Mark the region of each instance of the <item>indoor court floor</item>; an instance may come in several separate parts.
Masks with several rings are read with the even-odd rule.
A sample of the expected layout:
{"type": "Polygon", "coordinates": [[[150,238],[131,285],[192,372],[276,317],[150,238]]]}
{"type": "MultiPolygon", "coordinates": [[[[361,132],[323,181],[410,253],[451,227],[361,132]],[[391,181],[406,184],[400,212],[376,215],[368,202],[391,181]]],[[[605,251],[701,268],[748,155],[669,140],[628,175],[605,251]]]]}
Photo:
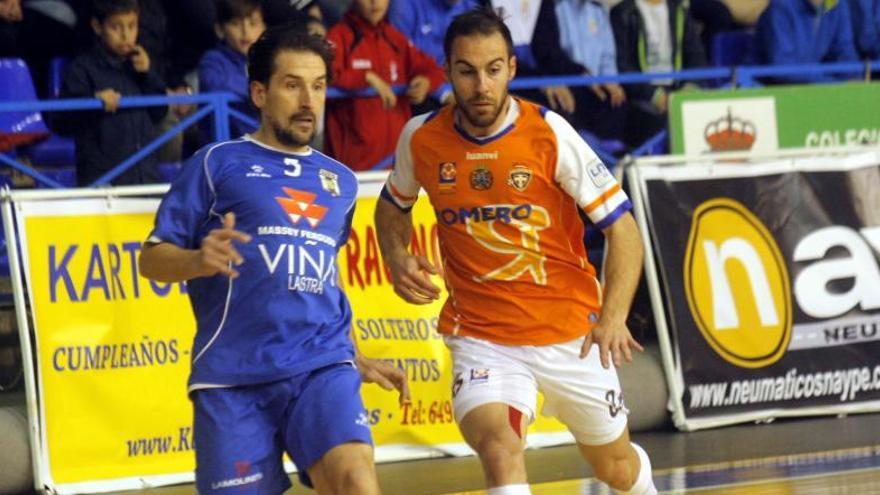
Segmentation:
{"type": "MultiPolygon", "coordinates": [[[[633,434],[634,440],[642,445],[653,459],[655,483],[661,493],[755,495],[772,494],[880,494],[880,413],[848,416],[780,420],[769,424],[731,426],[688,433],[669,430],[633,434]]],[[[436,459],[380,464],[378,470],[384,495],[484,495],[482,476],[476,457],[436,459]]],[[[527,451],[527,462],[533,495],[595,495],[612,493],[606,486],[595,481],[572,445],[527,451]]],[[[194,493],[192,484],[126,493],[152,495],[180,495],[194,493]]],[[[290,494],[315,493],[296,485],[290,494]]]]}

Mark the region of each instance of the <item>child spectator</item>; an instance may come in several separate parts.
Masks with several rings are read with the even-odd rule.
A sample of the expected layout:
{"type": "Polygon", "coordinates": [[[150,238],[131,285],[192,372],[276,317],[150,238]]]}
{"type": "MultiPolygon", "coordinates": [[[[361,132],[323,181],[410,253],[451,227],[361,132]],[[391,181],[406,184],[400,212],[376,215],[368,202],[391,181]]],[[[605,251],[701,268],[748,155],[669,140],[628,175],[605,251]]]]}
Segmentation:
{"type": "MultiPolygon", "coordinates": [[[[93,48],[75,58],[66,69],[62,90],[62,98],[98,97],[103,103],[104,111],[67,113],[64,127],[71,130],[75,138],[77,178],[80,186],[87,186],[149,143],[154,137],[154,125],[163,119],[167,112],[167,106],[159,106],[119,109],[120,98],[124,96],[165,95],[165,84],[151,66],[151,60],[145,49],[137,43],[139,12],[138,0],[95,0],[91,26],[98,40],[93,48]]],[[[161,181],[156,156],[152,153],[111,181],[115,185],[153,183],[161,181]]]]}
{"type": "MultiPolygon", "coordinates": [[[[217,21],[215,30],[220,42],[217,47],[205,53],[198,66],[199,87],[201,92],[228,92],[238,96],[239,100],[230,106],[259,122],[259,112],[251,105],[246,70],[248,49],[266,29],[259,0],[216,0],[217,21]]],[[[245,124],[238,119],[230,118],[231,137],[237,137],[253,131],[254,127],[245,124]]],[[[211,122],[207,121],[204,128],[211,129],[211,122]]],[[[213,131],[206,136],[209,140],[213,140],[213,131]]]]}
{"type": "Polygon", "coordinates": [[[444,74],[433,58],[415,47],[409,40],[386,20],[389,0],[356,0],[341,22],[328,31],[328,39],[337,47],[334,63],[333,84],[342,89],[355,90],[372,87],[380,96],[331,100],[328,104],[325,152],[356,171],[371,169],[393,153],[397,139],[405,124],[411,116],[410,103],[418,105],[432,92],[436,91],[444,81],[444,74]],[[398,98],[391,87],[403,84],[407,85],[406,98],[398,98]]]}

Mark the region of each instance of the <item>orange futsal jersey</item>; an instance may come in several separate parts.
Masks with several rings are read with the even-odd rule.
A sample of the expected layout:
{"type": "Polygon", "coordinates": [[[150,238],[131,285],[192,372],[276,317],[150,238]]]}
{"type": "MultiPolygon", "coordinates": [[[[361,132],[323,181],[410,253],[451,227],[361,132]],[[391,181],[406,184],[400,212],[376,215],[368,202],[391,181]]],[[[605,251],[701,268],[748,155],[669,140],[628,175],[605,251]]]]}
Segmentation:
{"type": "Polygon", "coordinates": [[[438,112],[411,118],[399,139],[394,167],[382,195],[404,210],[411,208],[421,187],[426,191],[436,213],[440,246],[449,297],[444,306],[438,326],[441,333],[469,336],[507,345],[545,345],[569,341],[588,333],[599,317],[602,291],[594,268],[588,261],[583,243],[583,225],[577,210],[580,206],[598,228],[605,228],[631,208],[631,202],[610,173],[580,136],[561,116],[529,102],[513,99],[505,122],[500,131],[486,138],[471,137],[457,124],[455,106],[446,106],[438,112]]]}

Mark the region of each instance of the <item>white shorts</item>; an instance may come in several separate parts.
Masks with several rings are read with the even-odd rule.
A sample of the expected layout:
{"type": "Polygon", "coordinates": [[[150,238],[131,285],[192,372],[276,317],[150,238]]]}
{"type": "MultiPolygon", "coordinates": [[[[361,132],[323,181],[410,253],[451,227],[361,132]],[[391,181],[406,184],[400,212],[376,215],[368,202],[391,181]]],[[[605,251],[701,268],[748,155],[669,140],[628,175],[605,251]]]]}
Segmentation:
{"type": "Polygon", "coordinates": [[[620,384],[615,368],[605,369],[600,362],[598,348],[595,344],[585,359],[580,359],[579,355],[583,339],[547,346],[506,346],[468,337],[446,336],[444,340],[451,352],[453,360],[453,378],[452,393],[455,418],[459,423],[469,411],[481,405],[498,402],[514,407],[534,421],[536,414],[538,391],[544,395],[543,415],[556,418],[566,425],[578,442],[587,445],[603,445],[615,440],[622,434],[627,424],[628,411],[624,405],[620,384]]]}

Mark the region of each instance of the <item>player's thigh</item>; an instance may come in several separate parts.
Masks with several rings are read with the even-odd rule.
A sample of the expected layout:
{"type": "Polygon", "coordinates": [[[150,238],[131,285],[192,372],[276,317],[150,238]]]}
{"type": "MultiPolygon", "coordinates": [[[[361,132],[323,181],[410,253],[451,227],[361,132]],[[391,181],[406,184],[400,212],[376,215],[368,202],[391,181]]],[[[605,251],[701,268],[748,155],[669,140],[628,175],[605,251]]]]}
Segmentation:
{"type": "Polygon", "coordinates": [[[307,473],[317,462],[335,447],[350,443],[363,443],[372,451],[372,439],[367,415],[360,395],[361,379],[357,370],[349,363],[338,363],[315,371],[309,376],[289,413],[285,421],[284,438],[287,451],[298,468],[300,479],[308,486],[312,485],[307,473]]]}
{"type": "Polygon", "coordinates": [[[261,407],[260,402],[271,389],[266,387],[238,387],[234,388],[196,390],[192,395],[194,410],[194,442],[196,446],[196,482],[199,493],[205,494],[225,491],[234,488],[235,493],[277,495],[291,486],[289,480],[283,469],[282,460],[283,447],[278,430],[279,414],[274,414],[271,408],[261,407]]]}
{"type": "Polygon", "coordinates": [[[523,450],[526,441],[527,429],[530,422],[529,418],[511,405],[499,402],[483,404],[469,411],[458,424],[463,437],[468,445],[480,454],[485,454],[487,449],[500,448],[510,451],[523,450]]]}
{"type": "Polygon", "coordinates": [[[374,489],[378,489],[378,483],[374,463],[374,454],[372,445],[360,442],[351,442],[335,446],[328,451],[306,471],[314,489],[321,495],[339,493],[347,485],[346,478],[350,481],[356,477],[374,489]]]}
{"type": "Polygon", "coordinates": [[[535,361],[532,367],[545,400],[543,410],[543,415],[557,418],[568,427],[578,442],[585,445],[603,445],[611,443],[620,437],[626,428],[628,412],[623,401],[623,395],[616,369],[612,366],[607,369],[602,367],[598,354],[598,346],[594,345],[585,359],[579,357],[581,343],[579,339],[571,342],[542,347],[536,350],[535,361]]]}
{"type": "Polygon", "coordinates": [[[518,441],[524,439],[526,427],[535,418],[537,395],[537,384],[530,370],[520,360],[521,348],[502,346],[475,339],[452,337],[446,337],[446,342],[453,357],[453,406],[456,420],[466,440],[474,449],[490,434],[494,438],[507,438],[512,434],[518,441]]]}

